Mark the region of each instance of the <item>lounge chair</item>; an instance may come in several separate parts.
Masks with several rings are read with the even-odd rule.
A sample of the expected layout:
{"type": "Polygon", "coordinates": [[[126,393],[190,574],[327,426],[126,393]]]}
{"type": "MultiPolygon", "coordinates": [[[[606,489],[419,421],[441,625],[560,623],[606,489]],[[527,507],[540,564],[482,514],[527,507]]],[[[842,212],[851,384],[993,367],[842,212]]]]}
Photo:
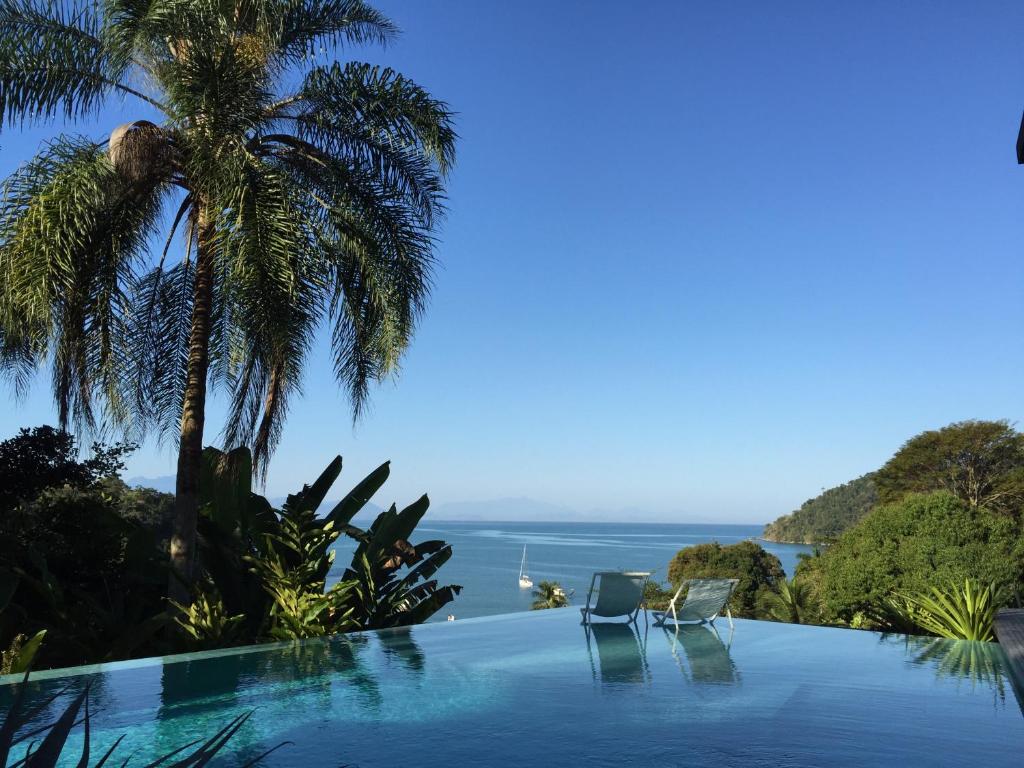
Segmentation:
{"type": "Polygon", "coordinates": [[[627,622],[635,622],[644,602],[644,593],[650,572],[598,572],[593,575],[588,593],[585,607],[581,608],[582,623],[589,623],[594,616],[607,618],[624,616],[628,617],[627,622]],[[596,603],[590,605],[596,589],[596,603]]]}
{"type": "Polygon", "coordinates": [[[738,579],[692,579],[682,583],[672,598],[667,612],[654,612],[655,626],[664,625],[670,614],[674,623],[691,622],[708,623],[713,625],[724,609],[731,629],[733,624],[728,602],[739,581],[738,579]],[[677,609],[676,605],[682,592],[688,588],[685,600],[681,608],[677,609]]]}

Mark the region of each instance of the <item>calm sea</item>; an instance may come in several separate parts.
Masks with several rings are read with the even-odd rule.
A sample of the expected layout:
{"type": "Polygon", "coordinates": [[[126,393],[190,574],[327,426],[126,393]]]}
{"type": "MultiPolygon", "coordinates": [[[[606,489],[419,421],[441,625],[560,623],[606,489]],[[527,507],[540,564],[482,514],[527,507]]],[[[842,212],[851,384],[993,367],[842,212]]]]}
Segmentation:
{"type": "MultiPolygon", "coordinates": [[[[659,581],[667,581],[667,565],[678,549],[700,543],[715,541],[725,545],[760,536],[763,526],[734,525],[591,523],[438,522],[426,520],[416,530],[416,541],[441,538],[453,546],[453,557],[437,574],[442,583],[463,584],[463,592],[438,618],[449,612],[464,618],[528,610],[532,601],[531,590],[518,588],[518,576],[522,551],[526,547],[529,573],[535,584],[543,580],[558,581],[566,591],[575,590],[571,603],[583,604],[593,572],[601,570],[650,570],[659,581]]],[[[812,551],[812,547],[759,542],[769,551],[778,556],[787,575],[793,575],[799,553],[812,551]]],[[[347,565],[350,547],[339,542],[338,565],[347,565]]]]}

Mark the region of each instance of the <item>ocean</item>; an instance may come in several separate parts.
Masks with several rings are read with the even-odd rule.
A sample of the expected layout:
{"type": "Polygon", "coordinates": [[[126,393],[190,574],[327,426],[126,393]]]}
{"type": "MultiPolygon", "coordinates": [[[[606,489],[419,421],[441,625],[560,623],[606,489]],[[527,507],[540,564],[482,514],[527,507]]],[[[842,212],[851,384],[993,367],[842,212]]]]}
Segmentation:
{"type": "MultiPolygon", "coordinates": [[[[427,519],[417,528],[414,541],[442,538],[453,546],[453,556],[436,575],[441,584],[461,584],[463,592],[433,620],[443,620],[448,613],[467,618],[529,610],[532,600],[531,589],[519,589],[518,576],[523,547],[527,549],[528,571],[535,585],[543,580],[558,581],[566,591],[575,590],[571,604],[582,605],[593,573],[600,570],[651,570],[655,579],[666,583],[668,563],[678,550],[691,545],[714,541],[726,545],[761,536],[763,525],[497,522],[438,522],[427,519]]],[[[779,558],[788,576],[792,576],[800,553],[813,551],[811,546],[758,542],[779,558]]],[[[352,547],[351,539],[339,540],[336,568],[339,572],[348,562],[352,547]]]]}

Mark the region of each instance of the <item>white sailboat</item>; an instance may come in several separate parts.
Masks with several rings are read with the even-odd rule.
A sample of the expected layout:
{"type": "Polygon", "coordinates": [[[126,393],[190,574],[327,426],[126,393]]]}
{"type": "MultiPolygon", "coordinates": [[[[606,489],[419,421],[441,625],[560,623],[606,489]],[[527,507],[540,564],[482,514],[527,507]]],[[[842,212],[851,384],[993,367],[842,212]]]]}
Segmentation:
{"type": "Polygon", "coordinates": [[[519,588],[524,589],[530,588],[533,586],[533,582],[530,578],[527,569],[527,564],[526,549],[524,545],[519,578],[519,588]]]}

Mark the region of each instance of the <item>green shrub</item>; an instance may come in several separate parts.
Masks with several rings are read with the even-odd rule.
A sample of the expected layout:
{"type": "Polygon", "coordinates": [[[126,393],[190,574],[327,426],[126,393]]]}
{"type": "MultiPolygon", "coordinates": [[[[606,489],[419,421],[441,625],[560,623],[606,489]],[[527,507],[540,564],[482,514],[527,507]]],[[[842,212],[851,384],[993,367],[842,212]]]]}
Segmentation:
{"type": "Polygon", "coordinates": [[[684,580],[696,578],[738,578],[739,583],[730,601],[731,612],[738,616],[755,617],[764,592],[773,590],[778,582],[785,579],[780,560],[753,541],[743,541],[736,544],[723,547],[717,542],[696,545],[680,550],[669,564],[668,574],[670,583],[677,589],[684,580]]]}
{"type": "Polygon", "coordinates": [[[644,599],[645,605],[648,610],[654,610],[663,611],[668,609],[669,603],[675,592],[675,590],[651,578],[646,584],[644,592],[644,599]]]}
{"type": "Polygon", "coordinates": [[[894,593],[922,593],[937,585],[973,578],[994,585],[1008,596],[1012,595],[1024,574],[1024,547],[1017,523],[1011,518],[980,507],[975,507],[947,492],[938,492],[926,495],[912,495],[899,502],[878,507],[812,562],[806,560],[800,571],[819,579],[827,619],[851,622],[858,613],[873,615],[894,593]]]}

